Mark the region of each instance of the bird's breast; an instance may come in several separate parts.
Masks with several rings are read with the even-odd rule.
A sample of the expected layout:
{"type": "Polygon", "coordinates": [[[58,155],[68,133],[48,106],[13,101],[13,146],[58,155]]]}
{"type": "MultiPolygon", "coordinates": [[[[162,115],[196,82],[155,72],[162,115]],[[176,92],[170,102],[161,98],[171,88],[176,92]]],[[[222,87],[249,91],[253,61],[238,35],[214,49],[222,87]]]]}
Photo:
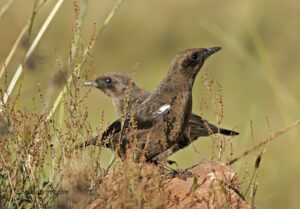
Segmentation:
{"type": "Polygon", "coordinates": [[[170,109],[169,113],[165,116],[164,125],[164,126],[166,130],[167,137],[171,142],[171,143],[175,141],[176,142],[182,135],[186,127],[187,127],[188,119],[191,113],[192,107],[192,99],[191,94],[188,93],[184,94],[177,94],[170,102],[170,109]]]}

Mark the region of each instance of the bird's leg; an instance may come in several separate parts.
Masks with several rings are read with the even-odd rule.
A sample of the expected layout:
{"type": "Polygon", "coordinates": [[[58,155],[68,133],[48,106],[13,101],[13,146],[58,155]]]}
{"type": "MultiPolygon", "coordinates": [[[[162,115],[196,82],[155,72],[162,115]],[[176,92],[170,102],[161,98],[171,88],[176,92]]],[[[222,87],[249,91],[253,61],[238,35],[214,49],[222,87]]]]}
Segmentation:
{"type": "Polygon", "coordinates": [[[168,150],[162,153],[161,153],[152,159],[153,163],[155,161],[165,161],[170,165],[176,164],[177,168],[178,166],[178,165],[176,161],[166,159],[169,158],[167,157],[171,155],[178,150],[179,150],[178,145],[176,144],[173,146],[168,150]]]}
{"type": "Polygon", "coordinates": [[[172,172],[167,174],[166,177],[169,178],[174,178],[176,177],[185,181],[187,178],[192,177],[196,174],[191,173],[193,172],[185,171],[176,171],[176,173],[172,173],[172,172]]]}
{"type": "Polygon", "coordinates": [[[162,168],[167,170],[171,172],[166,175],[167,178],[171,178],[178,177],[179,179],[186,180],[187,177],[192,177],[194,174],[190,172],[185,171],[181,172],[178,171],[174,169],[164,165],[157,161],[154,161],[152,162],[162,168]]]}
{"type": "Polygon", "coordinates": [[[157,161],[153,161],[153,163],[164,169],[165,169],[171,172],[171,173],[178,174],[178,171],[165,165],[164,165],[157,161]]]}

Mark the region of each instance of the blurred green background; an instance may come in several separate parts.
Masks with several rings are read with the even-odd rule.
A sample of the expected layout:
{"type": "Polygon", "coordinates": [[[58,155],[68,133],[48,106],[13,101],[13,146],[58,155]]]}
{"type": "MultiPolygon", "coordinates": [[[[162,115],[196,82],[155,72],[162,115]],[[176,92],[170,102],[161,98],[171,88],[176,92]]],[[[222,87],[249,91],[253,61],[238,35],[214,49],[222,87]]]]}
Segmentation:
{"type": "MultiPolygon", "coordinates": [[[[298,57],[300,53],[300,2],[292,0],[282,1],[277,0],[227,1],[168,0],[162,1],[155,0],[149,1],[128,0],[123,2],[119,11],[97,42],[93,51],[93,65],[88,79],[93,79],[105,72],[118,71],[131,75],[135,65],[139,62],[135,76],[135,83],[148,90],[153,90],[166,73],[175,53],[187,48],[221,46],[223,50],[209,59],[202,68],[207,71],[209,79],[214,79],[221,83],[224,107],[224,116],[221,127],[236,128],[241,134],[233,139],[234,156],[241,153],[248,148],[273,133],[287,126],[300,117],[300,93],[299,89],[300,65],[298,57]],[[252,120],[254,137],[251,137],[251,122],[252,120]]],[[[72,22],[74,18],[73,1],[66,0],[39,44],[25,70],[20,101],[20,106],[32,110],[32,96],[38,96],[38,83],[53,103],[61,87],[58,79],[61,72],[56,62],[56,55],[62,60],[63,70],[69,72],[68,59],[72,38],[72,22]],[[56,87],[52,90],[48,90],[52,84],[56,87]]],[[[259,208],[299,208],[300,176],[299,126],[269,144],[263,158],[259,172],[258,187],[255,204],[259,208]]],[[[34,0],[16,0],[0,22],[0,50],[1,62],[6,57],[21,29],[30,17],[34,0]]],[[[82,31],[83,42],[86,47],[94,29],[94,23],[99,27],[115,2],[110,0],[88,0],[87,14],[82,31]]],[[[86,102],[89,107],[89,120],[94,128],[100,125],[101,111],[105,111],[105,124],[113,121],[117,116],[109,99],[101,92],[95,89],[90,93],[86,102]]],[[[211,139],[207,137],[199,140],[191,146],[179,152],[172,158],[178,162],[180,167],[188,167],[201,160],[211,158],[211,139]],[[199,152],[194,152],[195,147],[199,152]]],[[[193,91],[194,101],[192,110],[196,113],[200,113],[201,93],[207,91],[201,82],[203,73],[199,73],[193,91]]],[[[39,12],[34,24],[32,38],[36,34],[56,1],[49,1],[39,12]]],[[[232,165],[242,179],[246,168],[253,169],[256,153],[232,165]]],[[[24,49],[20,48],[7,69],[7,80],[10,81],[24,53],[24,49]]],[[[202,116],[211,122],[217,123],[212,108],[201,112],[202,116]]],[[[8,1],[0,0],[0,9],[8,1]]],[[[4,88],[4,78],[0,82],[0,87],[4,88]]]]}

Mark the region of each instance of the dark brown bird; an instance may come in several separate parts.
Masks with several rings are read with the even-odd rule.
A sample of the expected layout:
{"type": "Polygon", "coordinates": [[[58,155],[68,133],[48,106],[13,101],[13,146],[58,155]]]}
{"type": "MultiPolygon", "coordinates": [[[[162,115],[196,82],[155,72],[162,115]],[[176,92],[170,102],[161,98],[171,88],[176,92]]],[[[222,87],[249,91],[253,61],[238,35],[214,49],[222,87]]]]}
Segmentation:
{"type": "MultiPolygon", "coordinates": [[[[136,85],[130,77],[123,73],[117,72],[109,72],[111,73],[106,73],[97,78],[96,81],[88,81],[83,84],[85,86],[92,86],[97,88],[104,92],[108,96],[110,97],[117,113],[118,113],[119,117],[122,117],[129,112],[137,105],[141,104],[148,97],[152,94],[151,93],[140,88],[136,85]]],[[[199,136],[207,136],[212,134],[219,133],[226,135],[237,135],[238,133],[234,131],[221,128],[209,123],[205,120],[196,114],[192,113],[189,118],[188,127],[185,131],[183,136],[178,143],[172,146],[168,151],[163,154],[160,154],[159,158],[162,159],[166,158],[174,153],[179,150],[189,145],[192,141],[196,140],[199,136]]],[[[82,147],[91,144],[96,144],[97,138],[94,138],[81,145],[82,147]]]]}
{"type": "MultiPolygon", "coordinates": [[[[194,115],[191,117],[192,103],[192,89],[195,78],[207,57],[222,49],[219,47],[211,48],[195,48],[185,50],[176,55],[171,65],[169,72],[153,93],[146,93],[142,95],[141,99],[131,113],[126,115],[125,122],[122,129],[121,119],[115,121],[101,137],[101,144],[105,143],[108,147],[118,151],[118,153],[122,158],[126,152],[127,146],[131,144],[132,139],[136,138],[136,150],[137,159],[143,156],[149,161],[153,161],[160,154],[164,152],[173,146],[183,147],[190,144],[186,135],[191,135],[195,138],[201,135],[209,135],[210,133],[201,117],[194,115]],[[136,131],[129,127],[131,122],[130,118],[134,118],[134,123],[137,128],[136,131]],[[187,130],[188,126],[193,127],[193,124],[198,124],[187,134],[183,133],[187,130]],[[198,136],[193,132],[200,128],[206,131],[198,131],[198,136]],[[108,135],[113,135],[112,139],[106,140],[108,135]],[[190,118],[193,118],[190,122],[190,118]]],[[[122,93],[126,90],[119,85],[112,85],[103,91],[112,98],[115,107],[120,115],[125,112],[121,111],[127,105],[120,99],[122,93]]],[[[85,85],[95,86],[101,89],[103,82],[107,84],[112,82],[112,78],[105,78],[103,81],[101,76],[94,82],[86,82],[85,85]]],[[[132,90],[133,94],[141,90],[132,82],[132,90]]],[[[213,125],[211,133],[217,132],[218,128],[213,125]]],[[[230,134],[236,134],[238,133],[226,130],[230,134]]]]}

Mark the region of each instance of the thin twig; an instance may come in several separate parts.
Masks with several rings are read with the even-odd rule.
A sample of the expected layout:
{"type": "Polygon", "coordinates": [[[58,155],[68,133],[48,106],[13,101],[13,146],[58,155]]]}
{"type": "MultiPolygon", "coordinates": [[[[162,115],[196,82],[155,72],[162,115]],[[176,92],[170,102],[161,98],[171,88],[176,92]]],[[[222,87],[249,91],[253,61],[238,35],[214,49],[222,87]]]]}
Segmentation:
{"type": "Polygon", "coordinates": [[[111,158],[107,168],[106,171],[107,173],[109,171],[114,162],[115,162],[116,158],[115,154],[113,154],[111,158]]]}
{"type": "Polygon", "coordinates": [[[32,36],[31,35],[32,30],[36,14],[37,14],[37,9],[38,5],[37,5],[39,0],[35,0],[33,8],[33,11],[31,16],[29,29],[28,32],[28,37],[32,36]]]}
{"type": "MultiPolygon", "coordinates": [[[[98,30],[96,35],[94,39],[92,39],[90,44],[89,47],[86,48],[83,54],[82,59],[80,63],[74,70],[76,72],[78,72],[77,76],[79,76],[80,70],[82,66],[86,60],[90,50],[92,50],[96,41],[100,36],[106,27],[114,16],[122,2],[124,1],[122,0],[118,0],[118,1],[108,15],[104,21],[103,24],[99,30],[98,30]]],[[[74,76],[70,75],[67,81],[67,83],[57,97],[52,108],[49,113],[46,120],[49,121],[53,116],[57,110],[62,101],[63,96],[64,96],[68,89],[68,87],[67,85],[71,83],[73,79],[73,77],[74,76]]]]}
{"type": "Polygon", "coordinates": [[[233,164],[241,158],[256,150],[262,146],[268,143],[272,140],[285,133],[299,124],[300,124],[300,120],[298,120],[296,121],[287,127],[277,132],[273,135],[262,141],[256,145],[246,151],[237,157],[227,163],[229,165],[233,164]]]}
{"type": "Polygon", "coordinates": [[[1,19],[10,7],[14,1],[15,0],[9,0],[2,8],[0,11],[0,19],[1,19]]]}
{"type": "Polygon", "coordinates": [[[32,181],[34,183],[35,187],[35,197],[36,203],[38,207],[39,208],[41,209],[41,207],[38,200],[39,199],[38,196],[38,192],[37,190],[38,188],[35,176],[33,172],[33,169],[30,163],[31,163],[31,155],[29,155],[28,158],[27,162],[27,166],[30,171],[31,182],[32,181]]]}
{"type": "MultiPolygon", "coordinates": [[[[7,172],[9,181],[12,191],[12,196],[14,197],[16,204],[17,208],[20,208],[17,200],[15,192],[13,186],[10,176],[9,169],[7,172]]],[[[0,155],[3,162],[4,166],[8,168],[8,165],[6,163],[1,151],[0,150],[0,155]]]]}
{"type": "MultiPolygon", "coordinates": [[[[16,51],[17,48],[21,41],[23,37],[26,33],[29,28],[30,24],[31,24],[31,20],[29,20],[23,28],[20,33],[15,42],[8,55],[5,59],[3,65],[0,72],[0,80],[3,75],[4,71],[5,73],[6,68],[8,65],[12,57],[16,51]]],[[[37,7],[36,9],[36,13],[38,12],[41,7],[46,3],[46,1],[42,1],[37,7]]]]}
{"type": "MultiPolygon", "coordinates": [[[[53,18],[61,6],[64,1],[65,0],[59,0],[54,7],[37,35],[32,44],[26,53],[24,60],[24,61],[28,59],[28,58],[36,47],[44,33],[48,27],[53,18]]],[[[3,107],[6,103],[8,99],[9,96],[13,90],[17,82],[20,78],[23,73],[23,64],[20,64],[5,94],[4,93],[3,103],[0,104],[0,112],[4,111],[3,110],[3,107]]]]}
{"type": "Polygon", "coordinates": [[[18,46],[29,27],[29,23],[27,23],[23,28],[17,39],[14,44],[5,60],[4,61],[3,66],[0,72],[0,80],[2,76],[5,71],[6,68],[10,61],[18,46]]]}

